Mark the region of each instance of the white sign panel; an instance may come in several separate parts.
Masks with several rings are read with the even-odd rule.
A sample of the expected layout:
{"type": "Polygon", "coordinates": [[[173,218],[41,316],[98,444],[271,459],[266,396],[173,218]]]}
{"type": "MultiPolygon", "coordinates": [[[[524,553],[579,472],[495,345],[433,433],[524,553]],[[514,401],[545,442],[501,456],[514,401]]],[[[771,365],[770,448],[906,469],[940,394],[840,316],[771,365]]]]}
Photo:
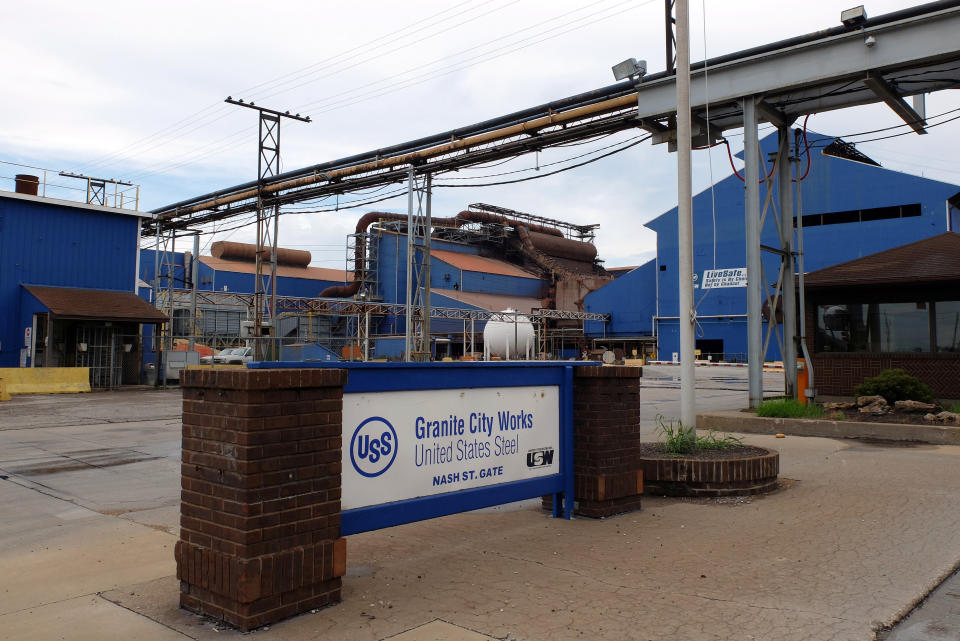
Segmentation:
{"type": "Polygon", "coordinates": [[[719,288],[744,287],[747,285],[747,268],[737,268],[706,270],[701,287],[704,289],[719,288]]]}
{"type": "Polygon", "coordinates": [[[558,474],[560,465],[559,386],[537,386],[384,392],[344,394],[343,405],[342,509],[350,509],[502,483],[558,474]]]}

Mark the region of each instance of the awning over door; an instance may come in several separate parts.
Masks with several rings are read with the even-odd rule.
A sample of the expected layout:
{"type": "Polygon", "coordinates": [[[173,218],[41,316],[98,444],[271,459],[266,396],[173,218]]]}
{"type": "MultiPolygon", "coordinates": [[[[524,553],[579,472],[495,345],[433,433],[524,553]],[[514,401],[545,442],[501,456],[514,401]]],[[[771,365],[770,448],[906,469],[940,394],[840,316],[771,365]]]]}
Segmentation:
{"type": "Polygon", "coordinates": [[[168,320],[167,316],[133,293],[129,292],[89,289],[36,286],[31,285],[23,287],[49,310],[52,315],[62,319],[114,321],[121,322],[162,323],[168,320]]]}

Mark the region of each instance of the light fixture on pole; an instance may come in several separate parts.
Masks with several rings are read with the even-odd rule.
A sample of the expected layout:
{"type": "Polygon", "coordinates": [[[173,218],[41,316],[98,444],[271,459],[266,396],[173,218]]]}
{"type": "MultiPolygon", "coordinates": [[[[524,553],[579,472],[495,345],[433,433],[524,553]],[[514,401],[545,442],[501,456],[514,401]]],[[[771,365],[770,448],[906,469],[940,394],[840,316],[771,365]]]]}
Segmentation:
{"type": "Polygon", "coordinates": [[[619,81],[631,78],[635,78],[638,80],[647,73],[647,65],[645,60],[638,61],[634,58],[630,58],[613,66],[612,71],[616,80],[619,81]]]}
{"type": "Polygon", "coordinates": [[[844,26],[858,26],[863,24],[867,19],[867,15],[864,6],[862,5],[856,7],[841,11],[841,21],[844,26]]]}

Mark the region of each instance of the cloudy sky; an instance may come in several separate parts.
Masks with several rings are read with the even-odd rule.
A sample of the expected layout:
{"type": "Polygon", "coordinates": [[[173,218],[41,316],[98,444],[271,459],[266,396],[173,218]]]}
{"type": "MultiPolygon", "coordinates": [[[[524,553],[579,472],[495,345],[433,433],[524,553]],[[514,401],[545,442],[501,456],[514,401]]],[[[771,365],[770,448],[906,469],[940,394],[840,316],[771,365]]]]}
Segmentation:
{"type": "MultiPolygon", "coordinates": [[[[613,83],[610,66],[628,57],[646,58],[651,73],[664,69],[663,0],[458,0],[399,3],[374,0],[349,3],[284,1],[266,8],[262,2],[48,2],[14,3],[4,8],[4,38],[0,40],[0,85],[5,89],[0,114],[0,189],[13,189],[13,174],[39,172],[13,163],[49,170],[47,195],[80,199],[82,182],[55,175],[62,170],[130,181],[141,186],[141,209],[150,209],[256,178],[257,122],[255,112],[222,103],[227,95],[312,116],[312,124],[284,121],[282,128],[282,168],[288,170],[428,135],[613,83]]],[[[608,266],[637,264],[654,255],[655,235],[642,224],[676,204],[675,156],[648,143],[577,170],[510,186],[438,190],[434,199],[434,215],[452,215],[471,203],[484,202],[578,223],[600,223],[597,245],[608,266]]],[[[691,57],[694,61],[837,25],[840,11],[854,3],[811,0],[785,11],[767,0],[691,0],[691,57]]],[[[904,136],[857,146],[889,168],[960,184],[960,166],[954,160],[959,121],[933,128],[928,136],[904,136]]],[[[314,266],[344,267],[344,241],[364,209],[347,209],[334,213],[285,215],[279,244],[313,251],[314,266]]],[[[811,130],[842,136],[903,123],[884,106],[877,105],[812,116],[811,130]]],[[[635,131],[592,143],[528,156],[494,168],[472,170],[469,175],[528,170],[636,137],[635,131]]],[[[698,191],[731,173],[725,151],[719,148],[694,155],[694,188],[698,191]]],[[[928,116],[960,108],[960,92],[942,92],[927,99],[928,116]]],[[[865,7],[872,17],[916,3],[868,0],[865,7]]],[[[254,229],[241,228],[204,237],[255,242],[254,229]]],[[[379,210],[405,211],[405,197],[377,204],[379,210]]],[[[738,132],[727,132],[736,151],[739,146],[738,132]]]]}

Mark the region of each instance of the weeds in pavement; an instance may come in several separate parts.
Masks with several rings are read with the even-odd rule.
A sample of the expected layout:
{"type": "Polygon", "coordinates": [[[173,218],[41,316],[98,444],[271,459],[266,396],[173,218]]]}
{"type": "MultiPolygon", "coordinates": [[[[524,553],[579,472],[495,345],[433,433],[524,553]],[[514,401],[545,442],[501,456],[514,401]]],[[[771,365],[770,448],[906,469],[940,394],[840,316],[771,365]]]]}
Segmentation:
{"type": "Polygon", "coordinates": [[[794,399],[785,398],[783,399],[772,399],[761,402],[756,411],[757,415],[763,417],[800,418],[822,418],[824,415],[824,410],[820,405],[810,404],[805,405],[794,399]]]}
{"type": "Polygon", "coordinates": [[[679,419],[675,425],[673,421],[668,421],[661,415],[657,415],[658,431],[664,438],[664,451],[673,454],[688,454],[697,450],[720,449],[741,445],[743,440],[728,434],[722,436],[711,428],[705,436],[697,436],[695,427],[685,427],[679,419]]]}

